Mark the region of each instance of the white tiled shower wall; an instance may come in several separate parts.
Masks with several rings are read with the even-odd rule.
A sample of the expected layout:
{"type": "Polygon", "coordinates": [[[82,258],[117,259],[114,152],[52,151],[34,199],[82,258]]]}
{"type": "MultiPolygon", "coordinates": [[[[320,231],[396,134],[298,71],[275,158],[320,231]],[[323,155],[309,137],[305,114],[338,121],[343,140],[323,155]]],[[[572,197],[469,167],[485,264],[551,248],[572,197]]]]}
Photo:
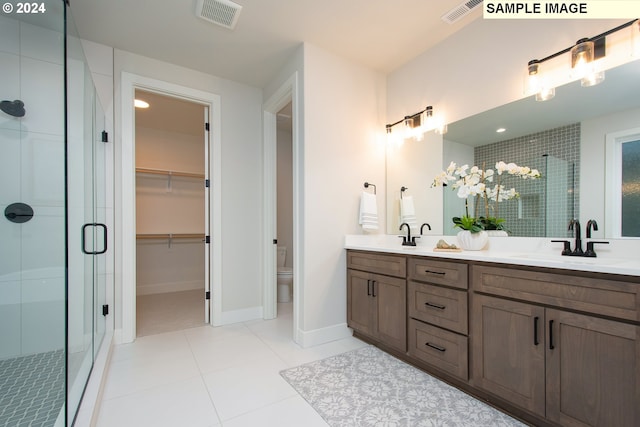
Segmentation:
{"type": "Polygon", "coordinates": [[[0,216],[0,359],[63,348],[65,329],[64,296],[64,257],[65,237],[64,214],[64,104],[63,33],[12,19],[0,15],[0,100],[23,100],[27,114],[22,118],[14,118],[0,111],[0,209],[3,213],[7,205],[16,202],[27,203],[34,209],[34,218],[23,224],[15,224],[0,216]]]}

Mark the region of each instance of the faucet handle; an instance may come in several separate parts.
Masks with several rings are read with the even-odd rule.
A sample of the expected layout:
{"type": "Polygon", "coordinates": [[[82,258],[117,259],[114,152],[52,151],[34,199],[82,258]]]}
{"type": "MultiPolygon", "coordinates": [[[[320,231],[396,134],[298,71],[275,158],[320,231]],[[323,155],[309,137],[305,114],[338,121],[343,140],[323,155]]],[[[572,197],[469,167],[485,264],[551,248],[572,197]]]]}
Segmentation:
{"type": "Polygon", "coordinates": [[[564,245],[561,255],[570,255],[571,253],[570,242],[567,240],[551,240],[551,242],[558,243],[563,243],[564,245]]]}
{"type": "Polygon", "coordinates": [[[609,244],[609,242],[607,241],[591,241],[587,242],[587,248],[584,254],[585,257],[596,257],[597,255],[594,250],[594,244],[609,244]]]}
{"type": "Polygon", "coordinates": [[[416,243],[416,239],[421,238],[421,236],[412,236],[411,239],[412,243],[416,244],[414,243],[416,243]]]}

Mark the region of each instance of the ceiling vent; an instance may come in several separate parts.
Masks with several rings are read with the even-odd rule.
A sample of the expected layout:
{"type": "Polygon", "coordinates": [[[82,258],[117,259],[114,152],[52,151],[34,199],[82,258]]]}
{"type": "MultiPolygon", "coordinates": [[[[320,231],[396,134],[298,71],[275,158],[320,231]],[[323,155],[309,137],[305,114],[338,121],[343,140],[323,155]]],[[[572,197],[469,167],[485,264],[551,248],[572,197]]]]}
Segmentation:
{"type": "Polygon", "coordinates": [[[441,17],[443,21],[449,24],[453,24],[471,12],[471,10],[480,4],[484,0],[468,0],[459,5],[448,12],[441,17]]]}
{"type": "Polygon", "coordinates": [[[238,18],[242,9],[242,6],[229,0],[198,0],[196,7],[196,15],[205,20],[229,29],[234,29],[238,20],[238,18]]]}

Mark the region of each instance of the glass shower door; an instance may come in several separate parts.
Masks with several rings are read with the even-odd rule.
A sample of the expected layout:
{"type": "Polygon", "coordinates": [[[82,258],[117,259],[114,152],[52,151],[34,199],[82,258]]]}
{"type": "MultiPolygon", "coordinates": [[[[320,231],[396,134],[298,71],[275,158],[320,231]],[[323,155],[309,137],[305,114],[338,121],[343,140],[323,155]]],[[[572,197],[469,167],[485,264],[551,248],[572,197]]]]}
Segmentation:
{"type": "Polygon", "coordinates": [[[105,151],[102,133],[105,118],[96,93],[80,40],[76,35],[72,20],[67,19],[67,56],[66,60],[67,82],[67,171],[68,273],[67,296],[68,301],[67,354],[67,425],[72,425],[97,353],[105,333],[105,318],[101,312],[106,295],[106,224],[106,182],[105,151]]]}

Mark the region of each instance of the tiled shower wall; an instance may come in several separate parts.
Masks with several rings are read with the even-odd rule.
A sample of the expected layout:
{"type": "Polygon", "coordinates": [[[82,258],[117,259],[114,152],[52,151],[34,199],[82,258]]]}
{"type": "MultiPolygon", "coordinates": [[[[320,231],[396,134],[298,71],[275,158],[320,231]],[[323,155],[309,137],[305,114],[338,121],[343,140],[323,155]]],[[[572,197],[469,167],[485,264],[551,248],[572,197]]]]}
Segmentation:
{"type": "Polygon", "coordinates": [[[65,326],[65,289],[64,142],[64,105],[63,32],[50,30],[0,15],[0,100],[23,100],[26,113],[21,119],[0,112],[0,213],[10,204],[20,202],[29,204],[34,210],[34,218],[22,224],[15,224],[0,215],[0,334],[0,359],[55,350],[64,348],[65,326]]]}
{"type": "Polygon", "coordinates": [[[539,170],[543,178],[536,180],[526,180],[519,178],[510,177],[502,182],[507,189],[514,187],[520,194],[520,198],[499,203],[498,216],[505,219],[506,227],[515,236],[563,237],[568,235],[567,227],[570,219],[579,216],[579,180],[580,138],[581,128],[580,123],[568,125],[512,139],[478,147],[474,149],[475,163],[478,167],[494,168],[497,161],[511,162],[539,170]]]}

